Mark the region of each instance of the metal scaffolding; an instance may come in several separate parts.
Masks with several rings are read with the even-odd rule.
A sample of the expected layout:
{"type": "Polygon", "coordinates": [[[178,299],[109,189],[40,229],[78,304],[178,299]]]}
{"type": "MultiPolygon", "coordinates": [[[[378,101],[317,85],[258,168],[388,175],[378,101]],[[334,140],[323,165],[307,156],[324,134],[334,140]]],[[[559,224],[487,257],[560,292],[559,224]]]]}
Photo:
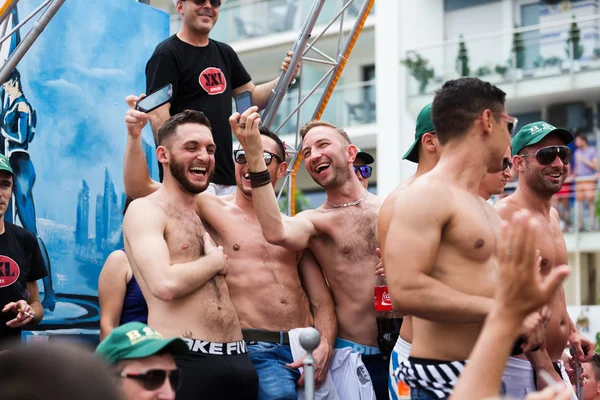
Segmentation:
{"type": "Polygon", "coordinates": [[[299,34],[298,39],[292,48],[293,54],[289,69],[280,75],[280,79],[270,98],[262,118],[263,126],[271,129],[275,116],[294,77],[296,69],[300,63],[300,68],[307,62],[329,65],[329,69],[304,98],[301,90],[298,91],[298,104],[276,129],[272,129],[277,135],[281,129],[292,117],[296,116],[296,133],[294,150],[286,150],[292,157],[282,186],[278,194],[278,200],[286,191],[287,201],[287,215],[295,215],[295,177],[301,161],[301,155],[300,151],[302,143],[300,134],[302,115],[301,111],[307,100],[317,92],[323,86],[322,93],[316,108],[311,114],[310,119],[320,119],[324,111],[351,52],[371,10],[375,0],[363,0],[353,25],[346,37],[344,33],[344,15],[348,9],[356,3],[361,3],[361,0],[345,0],[342,8],[314,39],[310,40],[313,29],[326,0],[315,0],[299,34]],[[337,21],[339,25],[336,53],[330,56],[318,49],[315,45],[337,21]],[[315,52],[320,58],[311,58],[306,56],[309,51],[315,52]]]}
{"type": "Polygon", "coordinates": [[[15,34],[19,34],[19,29],[36,15],[44,10],[39,18],[27,34],[23,38],[18,45],[7,57],[0,69],[0,83],[4,82],[36,40],[66,0],[46,0],[29,15],[17,24],[7,33],[7,29],[11,21],[10,17],[19,0],[4,0],[0,8],[0,23],[1,27],[0,50],[4,53],[4,49],[10,46],[10,42],[6,41],[15,34]]]}

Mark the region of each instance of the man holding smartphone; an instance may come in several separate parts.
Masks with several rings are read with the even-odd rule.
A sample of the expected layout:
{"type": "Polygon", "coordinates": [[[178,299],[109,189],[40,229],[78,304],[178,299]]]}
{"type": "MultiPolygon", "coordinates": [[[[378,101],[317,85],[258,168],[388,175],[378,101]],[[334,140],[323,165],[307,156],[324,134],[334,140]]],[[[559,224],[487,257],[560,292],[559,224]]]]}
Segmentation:
{"type": "MultiPolygon", "coordinates": [[[[150,114],[150,121],[156,142],[158,130],[170,116],[187,109],[202,111],[210,119],[214,139],[217,146],[215,174],[207,191],[221,195],[230,194],[235,191],[235,181],[234,164],[231,156],[232,150],[232,137],[228,119],[232,113],[231,98],[247,91],[251,92],[253,104],[261,108],[265,107],[279,78],[256,87],[235,52],[228,44],[209,39],[210,32],[218,20],[220,7],[227,0],[174,0],[177,12],[181,14],[182,24],[180,31],[158,45],[146,66],[146,93],[151,93],[171,82],[173,89],[173,94],[170,102],[158,108],[150,114]]],[[[282,63],[281,69],[286,72],[291,58],[289,52],[282,63]]],[[[162,168],[160,171],[162,181],[162,168]]]]}

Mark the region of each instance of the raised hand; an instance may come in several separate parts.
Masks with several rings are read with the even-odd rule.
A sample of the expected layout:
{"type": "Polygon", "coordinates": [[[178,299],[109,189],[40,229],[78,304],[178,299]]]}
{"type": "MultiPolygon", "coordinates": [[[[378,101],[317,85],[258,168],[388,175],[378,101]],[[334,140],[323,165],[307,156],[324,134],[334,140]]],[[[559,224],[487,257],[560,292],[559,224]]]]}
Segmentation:
{"type": "Polygon", "coordinates": [[[140,100],[146,96],[143,94],[138,97],[134,95],[130,95],[126,97],[126,101],[130,108],[126,114],[125,120],[128,132],[128,134],[134,138],[139,137],[142,133],[142,129],[145,127],[149,120],[149,118],[147,114],[141,111],[135,110],[136,103],[140,100]]]}

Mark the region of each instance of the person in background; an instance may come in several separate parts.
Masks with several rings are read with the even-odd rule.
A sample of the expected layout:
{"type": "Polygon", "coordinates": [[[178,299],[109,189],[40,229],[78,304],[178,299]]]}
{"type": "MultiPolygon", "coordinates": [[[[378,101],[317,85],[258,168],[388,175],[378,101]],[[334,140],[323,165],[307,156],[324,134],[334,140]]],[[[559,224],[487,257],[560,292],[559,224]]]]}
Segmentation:
{"type": "MultiPolygon", "coordinates": [[[[142,293],[130,266],[124,248],[113,252],[109,255],[103,267],[99,277],[98,286],[98,295],[100,307],[100,340],[103,340],[112,330],[118,326],[126,323],[135,321],[147,323],[148,308],[142,293]]],[[[124,216],[128,207],[132,200],[131,196],[126,198],[123,214],[124,216]]]]}
{"type": "Polygon", "coordinates": [[[579,209],[579,228],[585,230],[594,230],[596,226],[595,204],[596,196],[596,185],[598,166],[598,158],[595,148],[590,146],[587,137],[579,133],[575,138],[575,143],[576,149],[574,153],[574,164],[573,173],[575,180],[575,185],[576,199],[579,209]],[[587,204],[587,210],[589,221],[589,229],[586,229],[584,221],[584,205],[587,204]]]}
{"type": "Polygon", "coordinates": [[[372,172],[372,168],[370,165],[375,161],[372,155],[359,149],[357,154],[356,158],[353,163],[354,170],[359,180],[365,189],[369,188],[368,187],[368,180],[371,176],[372,172]]]}

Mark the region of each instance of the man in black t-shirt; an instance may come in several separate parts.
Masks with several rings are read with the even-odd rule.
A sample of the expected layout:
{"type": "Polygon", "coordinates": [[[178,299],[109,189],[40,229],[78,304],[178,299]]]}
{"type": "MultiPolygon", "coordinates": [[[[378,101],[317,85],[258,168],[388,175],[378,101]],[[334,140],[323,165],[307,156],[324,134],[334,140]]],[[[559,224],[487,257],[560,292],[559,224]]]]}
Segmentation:
{"type": "Polygon", "coordinates": [[[38,324],[41,320],[44,313],[43,308],[40,302],[37,281],[47,275],[38,242],[35,236],[23,228],[4,221],[4,215],[8,207],[14,183],[14,173],[6,156],[0,154],[0,308],[0,350],[10,340],[19,339],[23,326],[38,324]]]}
{"type": "MultiPolygon", "coordinates": [[[[171,101],[150,113],[150,121],[156,142],[159,129],[169,117],[186,109],[202,111],[210,120],[214,140],[217,146],[215,157],[216,167],[215,173],[207,191],[221,195],[233,193],[235,189],[234,165],[232,155],[232,135],[228,120],[232,112],[232,98],[245,91],[251,91],[253,104],[261,109],[265,107],[278,79],[256,86],[252,83],[251,78],[233,49],[227,44],[209,39],[209,34],[217,21],[219,14],[219,8],[226,0],[174,0],[177,11],[181,15],[182,23],[180,31],[158,45],[146,66],[146,93],[149,94],[170,83],[174,87],[171,101]]],[[[289,51],[280,68],[285,72],[291,60],[289,51]]]]}

